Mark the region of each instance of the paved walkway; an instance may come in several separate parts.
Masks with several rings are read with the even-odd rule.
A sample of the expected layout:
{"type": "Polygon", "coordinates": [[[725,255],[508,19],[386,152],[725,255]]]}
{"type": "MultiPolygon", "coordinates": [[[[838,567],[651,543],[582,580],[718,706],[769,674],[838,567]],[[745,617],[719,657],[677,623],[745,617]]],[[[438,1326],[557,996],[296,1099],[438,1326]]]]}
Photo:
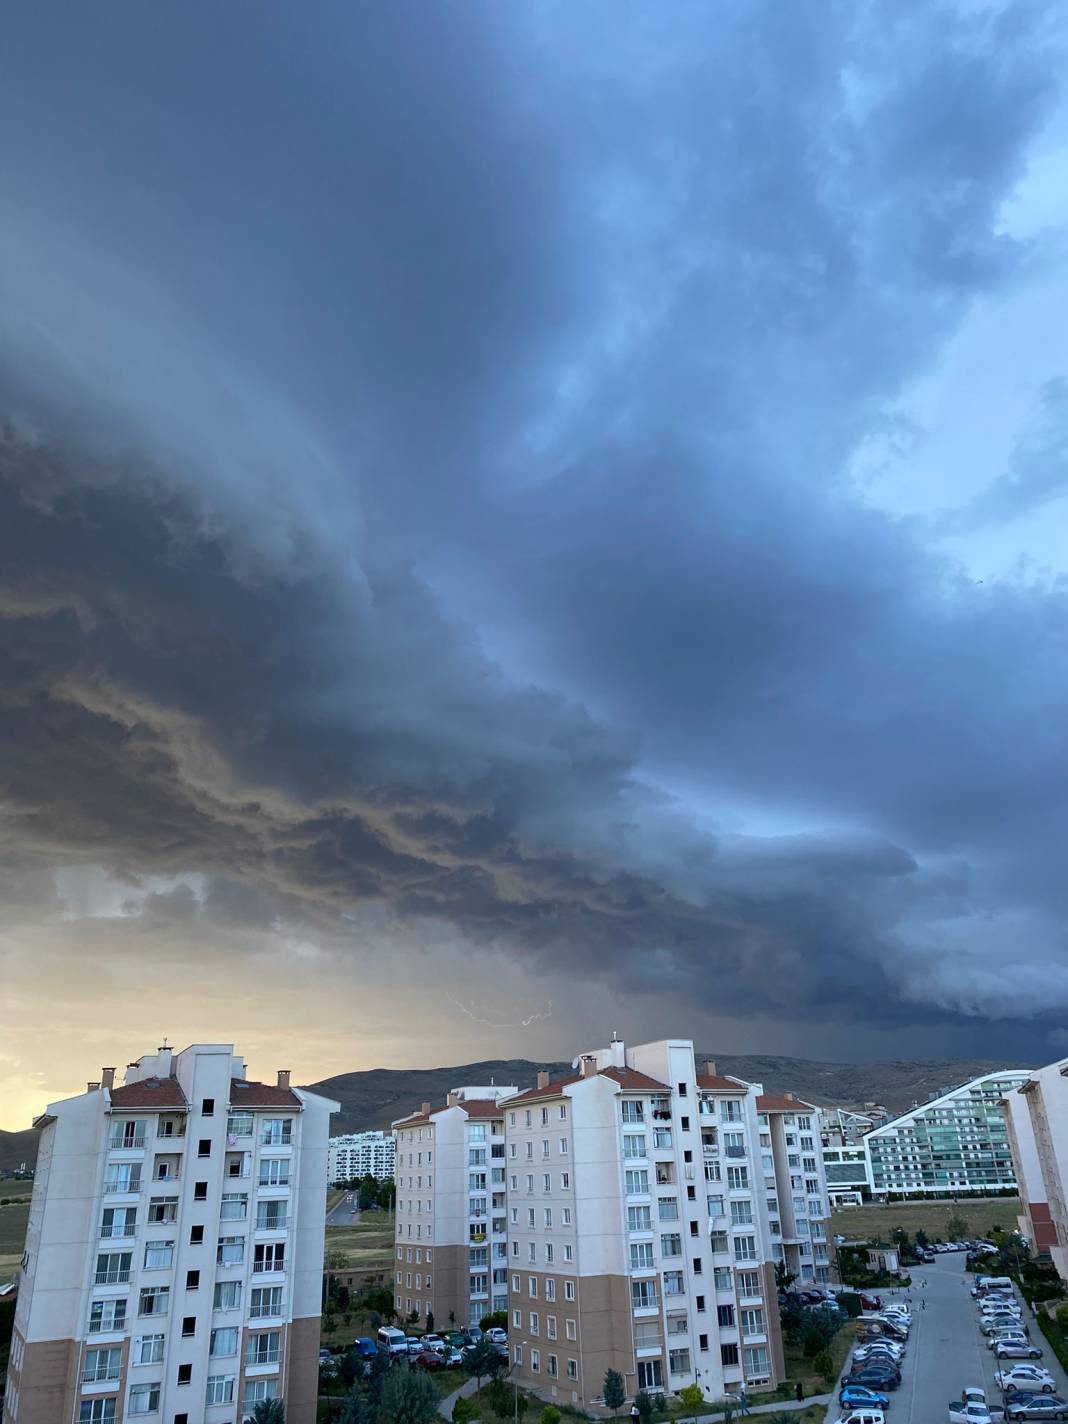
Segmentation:
{"type": "Polygon", "coordinates": [[[460,1387],[441,1400],[438,1407],[439,1414],[445,1419],[451,1421],[453,1406],[459,1397],[469,1397],[475,1394],[478,1383],[474,1377],[469,1377],[460,1387]]]}

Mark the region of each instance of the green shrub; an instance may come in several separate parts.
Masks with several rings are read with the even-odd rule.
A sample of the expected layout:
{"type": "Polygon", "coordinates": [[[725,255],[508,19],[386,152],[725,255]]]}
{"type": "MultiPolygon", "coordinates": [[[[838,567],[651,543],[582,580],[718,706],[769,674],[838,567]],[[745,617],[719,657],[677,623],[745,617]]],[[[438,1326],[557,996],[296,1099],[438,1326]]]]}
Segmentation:
{"type": "Polygon", "coordinates": [[[562,1416],[559,1409],[554,1406],[550,1405],[544,1408],[540,1417],[540,1424],[560,1424],[562,1416]]]}
{"type": "Polygon", "coordinates": [[[829,1382],[833,1380],[835,1373],[833,1360],[830,1352],[824,1349],[815,1356],[812,1361],[813,1368],[817,1374],[829,1382]]]}
{"type": "Polygon", "coordinates": [[[460,1396],[454,1403],[452,1411],[452,1418],[453,1424],[468,1424],[479,1417],[477,1408],[468,1397],[460,1396]]]}
{"type": "Polygon", "coordinates": [[[693,1411],[699,1408],[704,1402],[703,1394],[698,1384],[694,1383],[684,1387],[678,1394],[684,1408],[689,1411],[693,1411]]]}

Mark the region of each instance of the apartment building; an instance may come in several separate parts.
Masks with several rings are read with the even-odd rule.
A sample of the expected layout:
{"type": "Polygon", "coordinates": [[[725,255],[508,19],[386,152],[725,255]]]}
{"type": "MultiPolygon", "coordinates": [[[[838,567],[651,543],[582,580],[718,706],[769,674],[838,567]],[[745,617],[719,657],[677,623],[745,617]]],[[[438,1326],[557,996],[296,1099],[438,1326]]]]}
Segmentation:
{"type": "Polygon", "coordinates": [[[84,1094],[52,1104],[36,1122],[41,1138],[19,1289],[3,1414],[3,1424],[111,1424],[143,1418],[171,1424],[239,1424],[261,1399],[282,1399],[290,1424],[313,1424],[316,1408],[329,1114],[339,1105],[291,1085],[284,1070],[271,1085],[250,1081],[231,1044],[198,1044],[176,1053],[166,1046],[128,1065],[121,1085],[110,1067],[84,1094]]]}
{"type": "Polygon", "coordinates": [[[507,1231],[504,1102],[519,1091],[516,1087],[468,1086],[451,1090],[443,1107],[434,1110],[425,1102],[419,1112],[392,1124],[396,1146],[395,1307],[402,1318],[413,1317],[425,1324],[431,1318],[438,1328],[476,1324],[485,1314],[507,1308],[507,1231]]]}
{"type": "Polygon", "coordinates": [[[692,1042],[667,1041],[630,1048],[615,1040],[607,1048],[578,1056],[573,1074],[551,1082],[542,1074],[535,1087],[506,1102],[509,1342],[519,1383],[547,1398],[586,1405],[598,1399],[609,1367],[623,1374],[629,1392],[680,1388],[695,1381],[709,1399],[747,1383],[755,1388],[783,1377],[769,1217],[759,1147],[762,1127],[756,1086],[696,1069],[692,1042]]]}
{"type": "Polygon", "coordinates": [[[330,1137],[328,1145],[328,1183],[345,1183],[371,1175],[381,1182],[394,1176],[395,1142],[393,1135],[374,1131],[330,1137]]]}
{"type": "Polygon", "coordinates": [[[1068,1138],[1068,1058],[1031,1072],[1015,1090],[1007,1093],[1004,1102],[1007,1117],[1008,1137],[1023,1206],[1018,1229],[1029,1239],[1036,1254],[1048,1253],[1062,1278],[1068,1280],[1068,1138]]]}
{"type": "Polygon", "coordinates": [[[788,1092],[781,1097],[758,1095],[756,1101],[760,1124],[761,1162],[771,1229],[773,1260],[782,1262],[799,1283],[829,1283],[831,1276],[829,1245],[830,1208],[827,1179],[819,1133],[819,1110],[788,1092]]]}
{"type": "Polygon", "coordinates": [[[896,1193],[905,1196],[936,1192],[957,1195],[971,1192],[979,1195],[1018,1188],[1008,1142],[1004,1099],[1031,1076],[1024,1070],[1003,1070],[980,1077],[937,1096],[867,1134],[864,1139],[872,1191],[877,1195],[896,1193]]]}

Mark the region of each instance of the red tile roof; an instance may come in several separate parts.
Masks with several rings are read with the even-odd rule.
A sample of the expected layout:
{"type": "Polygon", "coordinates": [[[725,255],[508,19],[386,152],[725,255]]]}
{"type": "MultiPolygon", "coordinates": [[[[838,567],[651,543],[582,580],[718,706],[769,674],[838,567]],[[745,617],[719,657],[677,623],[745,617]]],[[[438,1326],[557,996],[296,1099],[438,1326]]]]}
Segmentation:
{"type": "Polygon", "coordinates": [[[184,1094],[176,1079],[172,1077],[152,1078],[107,1089],[112,1107],[146,1109],[186,1109],[188,1104],[184,1094]]]}
{"type": "Polygon", "coordinates": [[[544,1087],[535,1087],[510,1098],[507,1102],[507,1107],[510,1111],[515,1105],[559,1097],[565,1087],[580,1081],[581,1075],[575,1073],[551,1081],[544,1087]]]}
{"type": "Polygon", "coordinates": [[[302,1106],[301,1100],[291,1088],[240,1079],[231,1079],[230,1108],[239,1109],[269,1107],[287,1107],[299,1110],[302,1106]]]}
{"type": "Polygon", "coordinates": [[[390,1125],[395,1129],[401,1130],[416,1127],[428,1126],[432,1125],[430,1116],[419,1111],[401,1119],[396,1120],[390,1125]]]}
{"type": "Polygon", "coordinates": [[[472,1099],[461,1102],[458,1106],[462,1108],[470,1118],[483,1118],[488,1119],[503,1118],[505,1108],[495,1099],[472,1099]]]}
{"type": "Polygon", "coordinates": [[[697,1074],[696,1080],[698,1088],[703,1091],[740,1093],[744,1093],[749,1085],[743,1081],[720,1075],[697,1074]]]}
{"type": "Polygon", "coordinates": [[[601,1075],[612,1079],[618,1083],[623,1090],[628,1091],[653,1092],[659,1093],[670,1091],[668,1085],[629,1067],[620,1068],[608,1067],[600,1070],[601,1075]]]}
{"type": "Polygon", "coordinates": [[[789,1098],[780,1096],[760,1095],[757,1099],[757,1111],[764,1113],[789,1113],[801,1111],[814,1111],[814,1106],[797,1098],[789,1098]]]}

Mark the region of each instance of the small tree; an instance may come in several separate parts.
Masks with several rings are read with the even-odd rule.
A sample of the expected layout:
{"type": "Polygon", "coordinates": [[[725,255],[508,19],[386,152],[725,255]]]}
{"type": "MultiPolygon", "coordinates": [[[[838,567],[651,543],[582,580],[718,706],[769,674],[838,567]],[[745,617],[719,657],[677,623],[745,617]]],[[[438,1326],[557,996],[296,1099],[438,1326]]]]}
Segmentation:
{"type": "Polygon", "coordinates": [[[606,1372],[604,1379],[603,1396],[607,1407],[616,1411],[622,1406],[626,1398],[625,1383],[623,1376],[615,1369],[609,1368],[606,1372]]]}
{"type": "Polygon", "coordinates": [[[540,1417],[540,1424],[560,1424],[562,1417],[560,1410],[554,1406],[550,1405],[544,1408],[540,1417]]]}
{"type": "Polygon", "coordinates": [[[468,1374],[475,1377],[477,1386],[481,1389],[481,1382],[483,1378],[495,1379],[507,1365],[506,1361],[487,1338],[483,1337],[477,1344],[471,1347],[464,1353],[463,1362],[468,1374]]]}
{"type": "Polygon", "coordinates": [[[829,1350],[823,1348],[812,1360],[813,1370],[828,1382],[833,1379],[835,1371],[832,1357],[829,1350]]]}
{"type": "Polygon", "coordinates": [[[379,1424],[431,1424],[438,1416],[438,1393],[428,1375],[423,1371],[394,1368],[385,1378],[382,1385],[379,1412],[379,1424]]]}
{"type": "Polygon", "coordinates": [[[791,1273],[787,1267],[785,1261],[779,1261],[775,1267],[775,1278],[777,1290],[784,1292],[788,1290],[789,1286],[797,1279],[796,1273],[791,1273]]]}
{"type": "Polygon", "coordinates": [[[281,1400],[263,1400],[258,1403],[252,1413],[246,1417],[246,1424],[285,1424],[285,1414],[284,1405],[281,1400]]]}
{"type": "Polygon", "coordinates": [[[1057,1308],[1055,1317],[1058,1325],[1062,1331],[1068,1333],[1068,1305],[1062,1305],[1057,1308]]]}
{"type": "Polygon", "coordinates": [[[642,1424],[648,1424],[651,1419],[653,1411],[653,1400],[646,1390],[640,1389],[635,1397],[635,1404],[638,1410],[642,1424]]]}
{"type": "Polygon", "coordinates": [[[925,1230],[921,1227],[916,1229],[914,1236],[915,1241],[917,1246],[923,1249],[927,1248],[929,1244],[929,1239],[925,1230]]]}
{"type": "Polygon", "coordinates": [[[853,1292],[842,1291],[836,1297],[838,1304],[850,1319],[858,1318],[862,1312],[862,1307],[860,1296],[853,1292]]]}
{"type": "Polygon", "coordinates": [[[685,1409],[691,1411],[698,1409],[704,1401],[702,1391],[695,1382],[684,1387],[679,1393],[679,1397],[685,1409]]]}
{"type": "Polygon", "coordinates": [[[426,1329],[427,1333],[433,1332],[434,1328],[434,1316],[432,1311],[428,1310],[426,1317],[426,1329]]]}
{"type": "Polygon", "coordinates": [[[954,1213],[946,1222],[946,1231],[950,1240],[961,1240],[969,1236],[970,1232],[968,1220],[958,1213],[954,1213]]]}
{"type": "Polygon", "coordinates": [[[451,1417],[454,1424],[468,1424],[479,1417],[477,1408],[467,1397],[459,1396],[454,1403],[451,1417]]]}

